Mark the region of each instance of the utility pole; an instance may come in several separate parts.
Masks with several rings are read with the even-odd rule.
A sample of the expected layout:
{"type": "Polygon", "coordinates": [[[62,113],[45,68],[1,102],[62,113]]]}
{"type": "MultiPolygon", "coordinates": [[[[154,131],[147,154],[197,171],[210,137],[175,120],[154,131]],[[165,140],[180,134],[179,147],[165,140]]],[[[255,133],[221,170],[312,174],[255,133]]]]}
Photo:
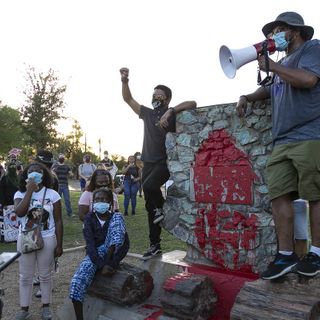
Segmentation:
{"type": "Polygon", "coordinates": [[[87,136],[85,132],[85,154],[87,151],[87,136]]]}
{"type": "Polygon", "coordinates": [[[99,145],[99,161],[101,158],[101,139],[100,137],[98,141],[99,145]]]}

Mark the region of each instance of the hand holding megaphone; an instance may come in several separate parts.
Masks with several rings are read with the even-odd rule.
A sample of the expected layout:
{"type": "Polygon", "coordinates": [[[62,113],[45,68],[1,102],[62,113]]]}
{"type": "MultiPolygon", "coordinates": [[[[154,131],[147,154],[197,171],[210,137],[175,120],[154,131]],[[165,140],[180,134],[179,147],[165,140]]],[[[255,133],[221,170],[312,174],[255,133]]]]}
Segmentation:
{"type": "Polygon", "coordinates": [[[235,78],[236,70],[238,69],[245,64],[246,64],[257,59],[263,52],[265,50],[270,54],[274,53],[277,50],[275,41],[272,39],[268,39],[261,42],[245,48],[233,50],[228,48],[227,46],[222,45],[219,52],[220,64],[225,74],[228,78],[235,78]]]}

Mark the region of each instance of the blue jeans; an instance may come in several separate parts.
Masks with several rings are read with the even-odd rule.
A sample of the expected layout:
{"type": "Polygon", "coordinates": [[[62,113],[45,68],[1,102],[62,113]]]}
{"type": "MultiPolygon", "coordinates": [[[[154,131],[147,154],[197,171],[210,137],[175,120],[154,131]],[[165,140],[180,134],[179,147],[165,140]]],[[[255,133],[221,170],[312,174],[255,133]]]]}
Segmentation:
{"type": "Polygon", "coordinates": [[[59,189],[58,192],[61,197],[63,196],[66,209],[68,216],[71,216],[72,214],[72,210],[70,200],[70,196],[69,189],[68,185],[59,185],[59,189]]]}
{"type": "Polygon", "coordinates": [[[124,183],[124,209],[125,213],[127,213],[130,200],[131,200],[131,206],[132,212],[135,212],[136,206],[136,201],[137,193],[139,189],[139,183],[137,182],[131,182],[131,180],[126,180],[125,178],[124,183]]]}

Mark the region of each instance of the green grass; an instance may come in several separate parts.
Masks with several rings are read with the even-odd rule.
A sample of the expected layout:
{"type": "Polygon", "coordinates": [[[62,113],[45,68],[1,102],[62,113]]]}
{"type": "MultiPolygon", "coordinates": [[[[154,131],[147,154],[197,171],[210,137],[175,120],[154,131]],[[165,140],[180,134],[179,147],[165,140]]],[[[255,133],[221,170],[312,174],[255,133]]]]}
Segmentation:
{"type": "MultiPolygon", "coordinates": [[[[126,225],[130,241],[130,253],[136,253],[143,254],[149,246],[147,213],[144,207],[144,199],[137,197],[137,201],[136,216],[125,216],[126,225]]],[[[82,233],[82,222],[76,217],[72,218],[68,218],[64,207],[64,202],[62,198],[63,210],[64,237],[63,246],[65,248],[69,248],[79,246],[85,244],[82,233]]],[[[186,250],[186,244],[183,242],[175,238],[165,230],[163,228],[161,236],[162,240],[161,245],[164,252],[175,250],[186,250]]],[[[72,208],[77,217],[78,207],[78,201],[81,193],[77,191],[70,191],[72,208]]],[[[16,243],[0,243],[0,252],[7,251],[16,251],[16,243]]],[[[123,195],[119,195],[120,212],[123,212],[123,195]]]]}

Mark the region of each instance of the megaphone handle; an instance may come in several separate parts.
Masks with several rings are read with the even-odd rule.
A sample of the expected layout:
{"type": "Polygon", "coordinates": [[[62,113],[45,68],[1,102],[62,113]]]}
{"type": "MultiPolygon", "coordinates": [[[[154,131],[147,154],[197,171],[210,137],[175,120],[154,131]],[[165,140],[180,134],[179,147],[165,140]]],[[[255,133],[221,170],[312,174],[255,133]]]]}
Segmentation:
{"type": "Polygon", "coordinates": [[[263,47],[263,54],[265,58],[265,69],[266,69],[265,71],[267,75],[268,78],[269,76],[269,65],[268,50],[268,44],[267,39],[265,42],[264,40],[263,47]]]}
{"type": "Polygon", "coordinates": [[[261,86],[269,85],[271,84],[270,80],[272,80],[269,74],[269,65],[268,48],[268,44],[267,39],[265,42],[264,40],[262,47],[262,51],[261,55],[263,55],[265,59],[265,67],[266,77],[263,81],[261,78],[261,72],[259,68],[258,69],[258,76],[257,81],[258,85],[263,85],[261,86]]]}
{"type": "Polygon", "coordinates": [[[258,68],[257,82],[259,85],[261,82],[261,73],[259,67],[258,68]]]}

